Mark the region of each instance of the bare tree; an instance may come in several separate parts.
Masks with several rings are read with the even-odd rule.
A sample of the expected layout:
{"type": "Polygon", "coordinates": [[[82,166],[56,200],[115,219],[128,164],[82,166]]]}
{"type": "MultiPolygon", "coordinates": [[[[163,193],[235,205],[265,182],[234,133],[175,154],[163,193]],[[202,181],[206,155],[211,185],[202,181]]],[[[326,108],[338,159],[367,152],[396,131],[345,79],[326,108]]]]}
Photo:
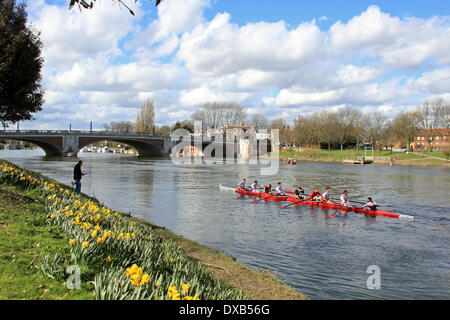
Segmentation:
{"type": "Polygon", "coordinates": [[[224,125],[229,125],[234,126],[245,125],[247,121],[247,115],[245,111],[239,104],[235,103],[223,103],[221,104],[222,114],[222,119],[224,123],[224,125]]]}
{"type": "Polygon", "coordinates": [[[256,130],[263,129],[268,129],[269,127],[269,123],[267,119],[264,115],[258,114],[254,114],[251,118],[250,123],[256,130]]]}
{"type": "Polygon", "coordinates": [[[169,135],[171,131],[171,129],[168,125],[156,126],[155,124],[155,133],[161,135],[169,135]]]}
{"type": "Polygon", "coordinates": [[[135,132],[140,133],[145,133],[150,134],[153,132],[154,122],[155,113],[154,110],[154,104],[152,100],[148,99],[142,106],[141,110],[137,117],[135,128],[135,132]]]}
{"type": "Polygon", "coordinates": [[[420,120],[418,112],[402,112],[393,120],[392,125],[393,134],[396,139],[400,140],[402,144],[407,145],[407,148],[410,149],[410,146],[418,132],[420,131],[420,120]]]}
{"type": "Polygon", "coordinates": [[[294,120],[294,124],[292,134],[294,141],[295,145],[300,146],[308,146],[310,149],[314,143],[319,143],[319,128],[317,120],[318,120],[318,114],[314,114],[309,116],[305,115],[306,116],[298,115],[294,120]]]}
{"type": "Polygon", "coordinates": [[[207,103],[200,109],[196,111],[190,116],[193,121],[201,121],[203,130],[212,128],[216,129],[220,127],[225,125],[229,125],[238,126],[244,124],[247,120],[247,115],[245,111],[239,104],[231,102],[225,103],[207,103]]]}
{"type": "Polygon", "coordinates": [[[131,121],[125,121],[115,122],[113,121],[109,123],[104,123],[103,125],[106,131],[116,132],[121,133],[129,133],[134,131],[134,128],[135,124],[131,121]]]}
{"type": "Polygon", "coordinates": [[[387,118],[382,112],[372,112],[364,115],[362,121],[364,128],[364,135],[366,139],[370,142],[373,147],[377,149],[381,152],[383,139],[386,137],[385,132],[386,132],[387,118]]]}
{"type": "Polygon", "coordinates": [[[356,141],[361,133],[360,124],[362,117],[361,112],[355,109],[347,107],[338,112],[338,121],[336,127],[336,133],[337,139],[341,147],[341,150],[343,150],[343,146],[345,143],[349,143],[352,138],[356,141]]]}
{"type": "Polygon", "coordinates": [[[442,128],[448,126],[450,114],[450,104],[442,99],[438,98],[431,101],[424,101],[422,105],[417,110],[421,124],[422,128],[426,130],[426,136],[428,144],[432,151],[433,147],[433,140],[434,142],[437,134],[437,129],[442,128]]]}
{"type": "Polygon", "coordinates": [[[330,150],[332,144],[337,142],[336,129],[339,125],[337,113],[331,111],[325,110],[320,112],[317,116],[318,117],[317,122],[319,129],[319,134],[320,142],[326,143],[328,146],[328,150],[330,150]]]}
{"type": "Polygon", "coordinates": [[[284,119],[280,118],[278,119],[272,120],[271,124],[270,125],[270,129],[277,129],[279,132],[280,145],[284,145],[288,144],[291,137],[291,129],[290,127],[284,119]]]}

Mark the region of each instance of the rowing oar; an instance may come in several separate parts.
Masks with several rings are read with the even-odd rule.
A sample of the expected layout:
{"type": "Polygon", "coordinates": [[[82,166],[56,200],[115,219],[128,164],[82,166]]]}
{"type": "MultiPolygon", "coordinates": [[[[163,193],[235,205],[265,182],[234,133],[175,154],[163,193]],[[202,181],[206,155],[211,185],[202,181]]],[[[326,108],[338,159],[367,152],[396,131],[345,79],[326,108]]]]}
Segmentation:
{"type": "Polygon", "coordinates": [[[271,196],[263,198],[263,196],[261,199],[252,201],[252,203],[256,203],[260,201],[268,199],[277,195],[271,195],[271,196]]]}
{"type": "MultiPolygon", "coordinates": [[[[247,194],[240,194],[240,196],[235,199],[240,199],[247,194]]],[[[239,190],[245,190],[246,192],[250,192],[249,191],[247,188],[243,188],[239,190]]]]}
{"type": "MultiPolygon", "coordinates": [[[[357,201],[349,200],[349,202],[360,204],[364,204],[363,205],[367,203],[365,202],[361,202],[357,201]]],[[[378,205],[378,204],[375,206],[380,207],[389,207],[391,206],[385,205],[378,205]]],[[[334,200],[333,198],[333,201],[341,201],[339,200],[334,200]]]]}
{"type": "Polygon", "coordinates": [[[292,203],[284,206],[278,207],[281,208],[285,208],[295,204],[298,204],[302,202],[311,200],[311,198],[307,199],[305,199],[295,202],[292,203]]]}
{"type": "Polygon", "coordinates": [[[329,216],[332,217],[336,217],[336,213],[341,210],[342,206],[342,203],[340,203],[339,208],[335,210],[335,212],[331,215],[329,216]]]}

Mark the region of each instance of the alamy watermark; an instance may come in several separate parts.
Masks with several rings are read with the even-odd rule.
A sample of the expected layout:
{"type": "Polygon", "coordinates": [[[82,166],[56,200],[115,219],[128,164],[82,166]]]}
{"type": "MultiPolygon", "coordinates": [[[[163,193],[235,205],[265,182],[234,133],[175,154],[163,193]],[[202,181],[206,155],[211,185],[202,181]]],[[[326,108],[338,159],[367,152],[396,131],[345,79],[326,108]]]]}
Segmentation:
{"type": "Polygon", "coordinates": [[[252,128],[245,130],[239,127],[228,127],[222,130],[212,129],[203,130],[202,125],[200,121],[195,121],[194,126],[194,134],[185,129],[177,129],[172,133],[171,140],[177,144],[172,148],[171,157],[174,164],[191,164],[195,165],[202,164],[214,165],[233,164],[240,161],[247,161],[251,165],[260,165],[260,175],[277,175],[279,168],[279,148],[280,146],[278,129],[271,129],[270,134],[264,129],[257,131],[252,128]],[[267,157],[268,147],[270,147],[271,156],[267,157]]]}
{"type": "Polygon", "coordinates": [[[70,275],[67,279],[66,284],[68,289],[72,290],[75,289],[80,289],[81,277],[80,268],[76,265],[71,265],[66,268],[66,273],[70,275]]]}
{"type": "Polygon", "coordinates": [[[373,290],[377,290],[381,289],[381,271],[378,265],[371,265],[367,267],[366,273],[371,274],[368,278],[366,282],[367,286],[368,289],[373,290]]]}

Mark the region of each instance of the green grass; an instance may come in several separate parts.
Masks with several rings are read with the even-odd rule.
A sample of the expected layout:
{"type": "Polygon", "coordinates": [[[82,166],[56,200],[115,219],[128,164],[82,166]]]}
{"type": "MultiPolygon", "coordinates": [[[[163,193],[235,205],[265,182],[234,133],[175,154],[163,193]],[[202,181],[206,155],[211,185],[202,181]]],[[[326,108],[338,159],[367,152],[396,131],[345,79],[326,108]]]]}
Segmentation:
{"type": "Polygon", "coordinates": [[[93,299],[93,286],[83,282],[79,290],[69,290],[65,284],[66,274],[61,274],[59,278],[53,279],[40,272],[36,267],[48,254],[52,258],[56,253],[64,260],[69,259],[70,253],[66,236],[58,228],[47,223],[45,209],[41,196],[35,191],[25,191],[13,186],[0,184],[0,299],[84,299],[93,299]]]}
{"type": "MultiPolygon", "coordinates": [[[[312,150],[307,150],[300,152],[290,152],[284,151],[279,153],[280,159],[284,159],[291,158],[301,160],[312,160],[335,161],[342,161],[347,158],[350,159],[354,159],[358,157],[363,157],[365,154],[364,150],[356,150],[352,149],[346,150],[323,150],[314,149],[312,150]]],[[[384,150],[380,152],[375,150],[373,154],[376,157],[391,157],[395,160],[399,160],[420,159],[426,157],[423,155],[427,155],[444,158],[446,157],[440,151],[432,152],[427,152],[423,154],[420,154],[416,152],[410,153],[406,153],[392,152],[388,150],[384,150]]],[[[367,156],[371,156],[372,153],[367,152],[367,156]]],[[[268,154],[270,156],[273,152],[268,154]]]]}
{"type": "MultiPolygon", "coordinates": [[[[272,274],[252,270],[233,261],[196,243],[164,231],[158,227],[105,207],[95,199],[81,195],[75,195],[70,187],[56,183],[44,176],[0,160],[0,299],[170,299],[169,288],[180,290],[184,284],[189,284],[191,298],[227,300],[244,299],[306,299],[300,293],[278,281],[272,274]],[[64,272],[68,266],[75,264],[81,268],[81,290],[69,290],[65,285],[68,275],[64,272]],[[148,281],[133,288],[128,270],[133,263],[143,268],[148,281]]],[[[188,297],[186,292],[183,297],[188,297]]]]}

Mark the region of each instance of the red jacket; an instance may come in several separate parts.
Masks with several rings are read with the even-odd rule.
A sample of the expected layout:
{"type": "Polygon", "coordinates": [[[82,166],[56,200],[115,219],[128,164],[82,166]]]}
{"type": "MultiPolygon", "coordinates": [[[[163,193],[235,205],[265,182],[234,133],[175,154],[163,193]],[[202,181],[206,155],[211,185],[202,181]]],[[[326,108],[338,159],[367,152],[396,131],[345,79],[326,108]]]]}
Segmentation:
{"type": "Polygon", "coordinates": [[[322,196],[319,192],[313,191],[312,191],[310,195],[310,197],[311,199],[317,196],[323,197],[322,196]]]}

